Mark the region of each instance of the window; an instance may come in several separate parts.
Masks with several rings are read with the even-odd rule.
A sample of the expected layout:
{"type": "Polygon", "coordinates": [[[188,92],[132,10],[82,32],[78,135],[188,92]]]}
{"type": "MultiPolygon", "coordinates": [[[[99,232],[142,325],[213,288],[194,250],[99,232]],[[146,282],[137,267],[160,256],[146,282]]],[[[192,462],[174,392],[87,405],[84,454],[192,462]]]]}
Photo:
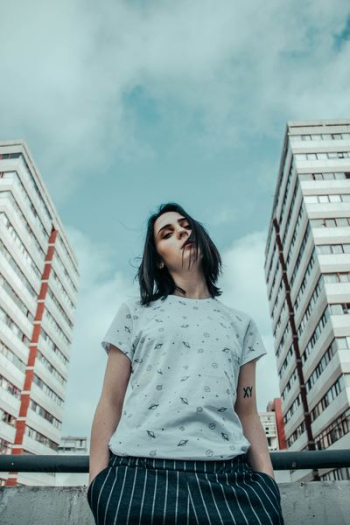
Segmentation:
{"type": "Polygon", "coordinates": [[[327,283],[337,283],[338,281],[337,275],[335,274],[326,274],[325,273],[324,278],[327,283]]]}
{"type": "Polygon", "coordinates": [[[299,174],[299,180],[302,181],[307,181],[312,179],[312,175],[307,173],[308,174],[299,174]]]}
{"type": "Polygon", "coordinates": [[[346,349],[350,347],[349,345],[346,337],[337,337],[336,340],[338,349],[340,350],[342,349],[346,349]]]}
{"type": "Polygon", "coordinates": [[[319,254],[331,254],[331,246],[329,245],[319,245],[317,246],[319,254]]]}
{"type": "Polygon", "coordinates": [[[331,306],[330,304],[331,312],[334,315],[342,315],[343,313],[343,309],[341,304],[332,304],[331,306]]]}
{"type": "Polygon", "coordinates": [[[318,201],[318,200],[317,196],[316,196],[308,195],[310,196],[305,196],[304,200],[305,200],[306,203],[317,203],[318,201]]]}

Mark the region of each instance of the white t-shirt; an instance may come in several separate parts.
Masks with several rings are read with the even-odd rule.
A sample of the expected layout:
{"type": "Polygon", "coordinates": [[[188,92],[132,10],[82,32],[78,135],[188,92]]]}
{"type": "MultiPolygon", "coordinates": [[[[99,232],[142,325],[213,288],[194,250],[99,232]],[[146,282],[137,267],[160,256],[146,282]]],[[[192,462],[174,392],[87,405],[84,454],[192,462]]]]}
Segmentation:
{"type": "Polygon", "coordinates": [[[225,305],[218,298],[200,299],[183,298],[170,294],[165,300],[159,299],[150,303],[148,307],[140,305],[139,299],[129,299],[121,304],[102,341],[103,348],[109,353],[109,342],[119,348],[131,361],[132,369],[124,400],[121,417],[116,429],[109,442],[109,447],[115,455],[190,460],[212,460],[229,459],[246,452],[251,444],[244,436],[240,420],[234,409],[239,371],[240,366],[267,353],[256,325],[250,315],[225,305]]]}

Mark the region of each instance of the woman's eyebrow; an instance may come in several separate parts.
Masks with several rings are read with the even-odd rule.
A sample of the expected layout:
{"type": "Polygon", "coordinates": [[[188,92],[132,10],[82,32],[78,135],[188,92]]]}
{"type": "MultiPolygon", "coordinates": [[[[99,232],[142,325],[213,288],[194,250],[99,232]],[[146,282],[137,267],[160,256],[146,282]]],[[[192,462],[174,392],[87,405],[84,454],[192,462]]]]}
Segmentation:
{"type": "MultiPolygon", "coordinates": [[[[166,224],[166,225],[159,229],[158,234],[163,230],[167,228],[173,226],[170,224],[166,224]]],[[[177,222],[179,223],[184,220],[188,220],[184,217],[183,217],[179,219],[178,220],[177,222]]]]}

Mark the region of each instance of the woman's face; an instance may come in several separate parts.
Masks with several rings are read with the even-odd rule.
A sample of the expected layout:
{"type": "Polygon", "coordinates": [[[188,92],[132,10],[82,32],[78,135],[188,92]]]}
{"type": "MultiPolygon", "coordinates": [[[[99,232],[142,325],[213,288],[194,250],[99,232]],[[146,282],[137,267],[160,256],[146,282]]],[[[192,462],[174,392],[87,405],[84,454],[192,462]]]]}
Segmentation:
{"type": "MultiPolygon", "coordinates": [[[[169,271],[180,271],[187,268],[191,257],[191,264],[193,264],[196,253],[195,244],[189,244],[182,249],[184,242],[188,239],[191,234],[191,227],[189,221],[183,216],[177,212],[166,212],[159,217],[155,222],[154,227],[154,236],[157,251],[167,267],[169,271]]],[[[198,252],[199,259],[201,259],[200,249],[199,247],[198,252]]]]}

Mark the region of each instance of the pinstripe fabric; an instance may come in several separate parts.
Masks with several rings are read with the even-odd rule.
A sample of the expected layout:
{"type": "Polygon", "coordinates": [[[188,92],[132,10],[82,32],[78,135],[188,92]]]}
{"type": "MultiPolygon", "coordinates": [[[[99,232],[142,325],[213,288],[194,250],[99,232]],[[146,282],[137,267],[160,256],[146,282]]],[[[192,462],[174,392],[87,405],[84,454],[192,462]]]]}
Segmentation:
{"type": "Polygon", "coordinates": [[[109,465],[97,475],[88,487],[87,499],[97,525],[210,525],[284,525],[282,513],[280,492],[277,484],[272,477],[264,473],[253,471],[246,461],[246,454],[241,455],[229,460],[212,461],[156,459],[127,456],[116,456],[110,451],[109,465]]]}

